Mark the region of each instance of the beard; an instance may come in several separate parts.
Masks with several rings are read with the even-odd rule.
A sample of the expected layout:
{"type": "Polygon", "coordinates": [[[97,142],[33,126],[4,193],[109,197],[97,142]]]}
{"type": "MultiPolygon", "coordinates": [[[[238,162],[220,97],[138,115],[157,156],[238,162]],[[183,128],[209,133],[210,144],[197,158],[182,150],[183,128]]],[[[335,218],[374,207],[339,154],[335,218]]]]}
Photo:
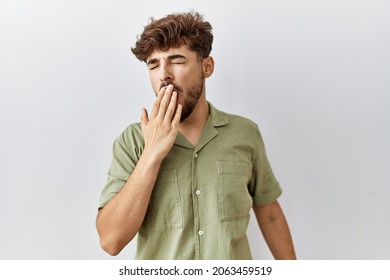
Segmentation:
{"type": "MultiPolygon", "coordinates": [[[[188,118],[191,115],[195,108],[202,93],[204,83],[202,78],[200,78],[197,83],[190,88],[189,88],[187,93],[185,96],[181,96],[185,99],[182,102],[182,112],[180,120],[180,122],[182,122],[188,118]]],[[[180,93],[178,93],[178,96],[180,96],[180,93]]]]}

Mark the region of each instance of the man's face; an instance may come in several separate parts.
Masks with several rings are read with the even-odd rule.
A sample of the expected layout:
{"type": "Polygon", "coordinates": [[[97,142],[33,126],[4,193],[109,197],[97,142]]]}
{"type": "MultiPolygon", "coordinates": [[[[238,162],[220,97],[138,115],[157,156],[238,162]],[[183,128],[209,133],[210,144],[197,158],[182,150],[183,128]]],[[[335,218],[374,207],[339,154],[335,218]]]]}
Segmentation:
{"type": "Polygon", "coordinates": [[[148,57],[146,62],[148,67],[152,87],[156,95],[162,87],[172,84],[178,95],[178,104],[182,104],[182,109],[181,122],[185,120],[193,111],[200,97],[204,92],[204,78],[202,68],[202,61],[199,60],[195,52],[189,50],[184,45],[178,48],[171,48],[167,51],[160,51],[156,50],[148,57]]]}

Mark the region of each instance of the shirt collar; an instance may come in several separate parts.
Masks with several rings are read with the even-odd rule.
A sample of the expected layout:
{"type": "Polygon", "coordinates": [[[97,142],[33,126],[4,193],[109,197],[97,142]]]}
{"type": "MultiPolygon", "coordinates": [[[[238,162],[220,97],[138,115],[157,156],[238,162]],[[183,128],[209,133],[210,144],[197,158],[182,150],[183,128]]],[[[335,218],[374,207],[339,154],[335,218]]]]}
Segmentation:
{"type": "Polygon", "coordinates": [[[210,117],[214,127],[217,127],[226,125],[229,121],[229,119],[227,114],[217,109],[209,102],[208,101],[210,113],[209,117],[210,117]]]}
{"type": "MultiPolygon", "coordinates": [[[[218,110],[208,101],[209,109],[209,115],[204,127],[198,143],[196,149],[198,151],[219,134],[219,133],[216,127],[220,127],[225,125],[229,122],[227,114],[223,112],[218,110]]],[[[188,148],[194,148],[182,134],[179,131],[176,138],[175,145],[176,145],[188,148]]]]}

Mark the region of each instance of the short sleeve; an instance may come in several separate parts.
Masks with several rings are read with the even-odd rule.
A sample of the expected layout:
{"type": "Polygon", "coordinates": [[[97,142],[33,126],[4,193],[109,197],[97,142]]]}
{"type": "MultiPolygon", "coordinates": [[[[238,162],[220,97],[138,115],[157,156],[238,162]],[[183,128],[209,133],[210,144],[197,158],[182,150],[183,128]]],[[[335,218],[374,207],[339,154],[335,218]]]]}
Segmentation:
{"type": "Polygon", "coordinates": [[[139,124],[133,124],[126,129],[114,142],[112,150],[112,160],[108,172],[108,179],[102,191],[99,204],[99,208],[104,207],[122,188],[124,186],[135,167],[142,153],[144,144],[142,132],[139,124]]]}
{"type": "Polygon", "coordinates": [[[256,145],[252,174],[252,178],[250,186],[250,192],[253,198],[253,202],[255,206],[259,206],[268,204],[274,201],[282,194],[282,190],[274,174],[270,164],[267,157],[264,143],[262,137],[258,128],[256,126],[255,137],[256,141],[256,145]]]}

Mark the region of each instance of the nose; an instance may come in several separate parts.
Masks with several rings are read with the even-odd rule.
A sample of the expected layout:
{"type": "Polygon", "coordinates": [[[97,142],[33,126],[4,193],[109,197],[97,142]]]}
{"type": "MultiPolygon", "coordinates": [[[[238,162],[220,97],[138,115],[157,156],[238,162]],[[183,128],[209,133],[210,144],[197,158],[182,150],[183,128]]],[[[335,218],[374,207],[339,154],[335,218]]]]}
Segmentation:
{"type": "Polygon", "coordinates": [[[170,68],[169,63],[163,62],[160,64],[159,71],[160,69],[159,78],[162,84],[166,83],[165,84],[167,85],[171,83],[172,83],[173,77],[173,75],[170,68]]]}

